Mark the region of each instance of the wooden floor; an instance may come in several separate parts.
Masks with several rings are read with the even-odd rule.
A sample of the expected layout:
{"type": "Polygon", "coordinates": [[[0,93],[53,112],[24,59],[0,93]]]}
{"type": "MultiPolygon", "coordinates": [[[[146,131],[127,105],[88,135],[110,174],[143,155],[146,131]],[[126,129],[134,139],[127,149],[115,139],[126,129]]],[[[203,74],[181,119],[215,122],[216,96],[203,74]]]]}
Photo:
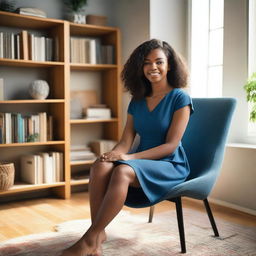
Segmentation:
{"type": "MultiPolygon", "coordinates": [[[[85,218],[89,218],[89,209],[88,194],[85,192],[72,194],[71,199],[67,200],[52,198],[41,199],[22,201],[0,205],[0,242],[12,238],[19,236],[42,232],[47,232],[52,231],[55,224],[69,220],[85,218]]],[[[229,221],[247,226],[256,226],[256,216],[251,215],[227,208],[222,207],[215,205],[211,205],[214,215],[215,216],[229,221]]],[[[187,207],[204,212],[204,208],[202,202],[188,199],[183,199],[183,207],[187,207]]],[[[166,201],[156,205],[155,213],[174,209],[174,204],[166,201]]],[[[148,208],[140,209],[133,209],[124,207],[124,210],[127,210],[135,214],[148,212],[148,208]]]]}

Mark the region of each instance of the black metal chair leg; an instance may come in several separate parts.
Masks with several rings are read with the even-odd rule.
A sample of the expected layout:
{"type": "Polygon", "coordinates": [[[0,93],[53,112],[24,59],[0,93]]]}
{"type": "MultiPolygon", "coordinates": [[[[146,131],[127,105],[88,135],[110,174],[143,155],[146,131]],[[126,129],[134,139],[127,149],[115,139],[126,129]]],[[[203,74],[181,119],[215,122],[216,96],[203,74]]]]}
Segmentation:
{"type": "Polygon", "coordinates": [[[214,219],[210,206],[208,202],[207,198],[203,200],[204,202],[205,207],[210,221],[215,236],[219,237],[219,233],[214,219]]]}
{"type": "Polygon", "coordinates": [[[155,206],[154,205],[150,207],[149,216],[148,223],[152,223],[153,216],[154,214],[154,210],[155,206]]]}
{"type": "Polygon", "coordinates": [[[185,237],[184,226],[183,219],[183,215],[182,206],[181,197],[179,197],[175,199],[176,209],[178,225],[180,238],[181,249],[181,253],[186,253],[186,248],[185,237]]]}

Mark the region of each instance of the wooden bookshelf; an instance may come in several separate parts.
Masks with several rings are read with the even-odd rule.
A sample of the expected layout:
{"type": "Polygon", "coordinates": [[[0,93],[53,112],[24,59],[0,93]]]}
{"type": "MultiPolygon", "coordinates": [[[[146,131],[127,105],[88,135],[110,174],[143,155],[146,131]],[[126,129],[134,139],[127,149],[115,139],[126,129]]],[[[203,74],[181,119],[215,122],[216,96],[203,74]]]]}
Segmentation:
{"type": "MultiPolygon", "coordinates": [[[[6,31],[14,31],[17,33],[25,30],[32,33],[35,31],[47,36],[57,38],[57,52],[58,59],[51,61],[37,61],[22,58],[18,59],[0,58],[0,66],[8,68],[13,71],[21,69],[28,70],[29,72],[42,71],[48,74],[50,89],[50,93],[47,99],[43,100],[25,99],[19,99],[11,98],[0,101],[0,112],[19,112],[25,115],[28,110],[41,109],[51,115],[55,121],[54,130],[54,137],[52,141],[38,142],[32,142],[0,144],[0,161],[7,161],[15,163],[15,185],[6,191],[0,191],[0,203],[2,198],[5,197],[5,202],[8,196],[18,195],[22,197],[23,192],[30,192],[42,190],[48,190],[55,196],[68,199],[71,195],[71,186],[82,185],[88,184],[89,179],[85,178],[78,180],[71,179],[72,175],[72,168],[83,168],[83,166],[90,166],[95,161],[70,161],[71,134],[73,129],[78,126],[85,127],[97,126],[101,131],[101,135],[96,139],[104,139],[117,140],[120,138],[121,126],[121,105],[120,70],[121,66],[120,57],[120,32],[118,28],[89,25],[76,24],[61,20],[35,17],[0,11],[0,33],[2,28],[6,31]],[[70,90],[72,90],[72,74],[76,72],[83,74],[90,73],[97,74],[101,77],[101,81],[97,88],[100,92],[101,96],[101,103],[105,104],[111,109],[112,119],[99,119],[95,120],[83,119],[70,119],[70,90]],[[20,179],[21,168],[19,165],[19,160],[22,154],[36,154],[41,151],[58,151],[63,153],[64,178],[63,182],[56,182],[49,184],[24,184],[20,179]],[[98,38],[103,44],[112,45],[114,48],[114,64],[97,64],[75,63],[70,63],[70,38],[73,36],[98,38]]],[[[28,44],[25,49],[28,51],[28,44]]],[[[20,38],[23,43],[24,38],[20,38]]]]}

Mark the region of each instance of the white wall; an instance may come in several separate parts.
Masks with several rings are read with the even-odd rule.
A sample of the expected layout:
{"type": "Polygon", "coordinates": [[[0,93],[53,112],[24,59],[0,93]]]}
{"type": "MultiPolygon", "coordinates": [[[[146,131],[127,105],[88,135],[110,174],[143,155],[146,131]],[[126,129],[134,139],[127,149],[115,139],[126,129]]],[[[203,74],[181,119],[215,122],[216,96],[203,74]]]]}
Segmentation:
{"type": "Polygon", "coordinates": [[[248,20],[247,9],[247,1],[235,0],[225,0],[224,5],[224,33],[223,78],[223,96],[228,96],[237,98],[238,102],[230,132],[229,141],[232,142],[245,142],[247,136],[248,114],[248,106],[246,100],[246,96],[243,87],[247,79],[247,24],[248,20]]]}
{"type": "MultiPolygon", "coordinates": [[[[119,27],[121,31],[121,39],[122,61],[123,65],[127,60],[134,49],[140,44],[150,38],[149,31],[149,0],[142,0],[138,1],[134,0],[122,0],[118,1],[112,0],[113,4],[112,6],[113,10],[112,15],[113,25],[119,27]]],[[[122,101],[122,108],[123,124],[125,124],[127,113],[127,107],[130,100],[130,95],[124,91],[122,101]]]]}
{"type": "Polygon", "coordinates": [[[187,59],[187,0],[150,0],[150,38],[157,38],[166,41],[177,51],[187,59]]]}
{"type": "Polygon", "coordinates": [[[64,19],[62,18],[64,18],[63,13],[64,15],[64,8],[63,1],[61,0],[43,0],[45,1],[37,0],[19,0],[17,1],[13,1],[15,2],[15,6],[16,8],[21,7],[29,7],[38,8],[46,12],[48,18],[64,19]]]}
{"type": "Polygon", "coordinates": [[[256,169],[255,171],[256,161],[255,154],[256,150],[256,146],[252,148],[243,147],[238,145],[233,146],[228,146],[226,152],[221,173],[213,190],[209,198],[220,204],[221,204],[256,215],[256,202],[255,198],[256,192],[256,169]]]}

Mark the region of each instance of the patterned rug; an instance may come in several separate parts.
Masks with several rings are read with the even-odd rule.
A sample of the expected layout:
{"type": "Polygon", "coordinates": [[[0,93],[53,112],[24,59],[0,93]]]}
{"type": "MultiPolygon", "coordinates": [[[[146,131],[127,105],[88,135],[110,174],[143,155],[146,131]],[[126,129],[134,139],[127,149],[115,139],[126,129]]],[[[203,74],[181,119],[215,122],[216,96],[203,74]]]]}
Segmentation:
{"type": "MultiPolygon", "coordinates": [[[[180,244],[175,211],[171,211],[162,213],[155,214],[153,223],[147,223],[147,216],[130,214],[128,212],[122,211],[107,229],[108,241],[103,245],[104,252],[104,256],[159,256],[180,255],[180,244]]],[[[206,214],[185,208],[184,213],[185,230],[186,234],[187,255],[196,256],[251,256],[256,255],[256,227],[246,227],[216,219],[220,235],[220,238],[215,238],[206,214]]],[[[90,224],[90,220],[74,220],[69,222],[61,223],[55,227],[56,232],[51,232],[32,235],[12,239],[0,244],[0,256],[56,256],[64,249],[71,245],[80,238],[84,231],[90,224]]]]}

